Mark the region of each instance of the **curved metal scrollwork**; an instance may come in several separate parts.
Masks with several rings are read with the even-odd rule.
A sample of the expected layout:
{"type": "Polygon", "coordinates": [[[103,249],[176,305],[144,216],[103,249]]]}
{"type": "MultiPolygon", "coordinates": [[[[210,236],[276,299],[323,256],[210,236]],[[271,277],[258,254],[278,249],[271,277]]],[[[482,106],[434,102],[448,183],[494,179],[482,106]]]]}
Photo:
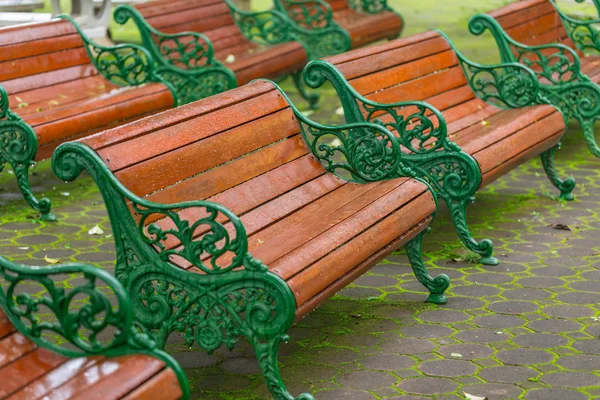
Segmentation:
{"type": "Polygon", "coordinates": [[[277,11],[264,11],[255,13],[242,11],[234,7],[227,2],[230,6],[235,21],[245,37],[254,42],[261,44],[273,45],[293,40],[290,34],[290,25],[285,16],[277,11]]]}
{"type": "Polygon", "coordinates": [[[177,94],[176,103],[178,105],[186,104],[195,101],[220,93],[238,86],[235,76],[232,71],[223,67],[207,67],[191,71],[160,67],[155,71],[162,77],[173,87],[173,91],[177,94]]]}
{"type": "Polygon", "coordinates": [[[9,98],[5,89],[0,85],[0,173],[4,168],[6,163],[10,164],[13,169],[20,190],[24,198],[30,207],[38,211],[41,215],[40,219],[47,221],[53,221],[57,218],[50,212],[51,208],[51,202],[48,198],[44,197],[38,200],[32,192],[29,182],[29,168],[33,166],[38,147],[37,137],[33,129],[16,114],[10,110],[9,98]]]}
{"type": "MultiPolygon", "coordinates": [[[[278,399],[293,399],[282,382],[277,363],[277,351],[279,342],[286,339],[285,333],[295,319],[296,305],[294,296],[284,280],[269,271],[261,261],[253,258],[248,252],[248,241],[244,227],[235,215],[220,205],[205,201],[165,205],[146,201],[133,194],[119,182],[99,156],[90,148],[79,143],[65,143],[57,148],[53,156],[53,169],[59,178],[68,181],[73,180],[85,169],[97,183],[104,198],[111,222],[117,253],[116,277],[128,288],[135,313],[134,327],[147,334],[162,348],[171,332],[181,332],[189,345],[196,342],[204,349],[210,352],[223,345],[230,348],[242,337],[246,337],[254,347],[261,369],[273,396],[278,399]],[[178,257],[201,269],[201,273],[191,273],[173,265],[178,257]]],[[[312,396],[303,394],[296,399],[312,400],[312,396]]]]}
{"type": "Polygon", "coordinates": [[[465,73],[467,79],[476,96],[489,103],[504,108],[517,108],[535,104],[539,90],[539,84],[537,79],[531,71],[518,64],[506,65],[486,66],[476,65],[461,60],[461,64],[465,73]]]}
{"type": "MultiPolygon", "coordinates": [[[[600,53],[600,19],[596,18],[586,19],[576,19],[564,13],[555,1],[556,0],[550,0],[560,17],[563,23],[565,29],[574,43],[579,49],[587,52],[591,52],[596,54],[600,53]]],[[[600,1],[596,0],[591,0],[594,6],[599,17],[600,17],[600,1]]],[[[574,0],[579,3],[583,3],[587,0],[574,0]]]]}
{"type": "Polygon", "coordinates": [[[132,329],[133,316],[131,304],[123,287],[109,274],[97,268],[81,264],[71,264],[42,268],[16,265],[0,257],[0,276],[5,283],[1,288],[0,302],[19,331],[35,342],[42,346],[72,357],[93,354],[104,354],[112,350],[128,347],[153,350],[156,344],[146,336],[132,329]],[[69,289],[52,278],[70,278],[77,277],[80,283],[76,287],[69,289]],[[60,336],[61,340],[75,346],[75,349],[62,346],[45,338],[48,334],[60,336]],[[41,318],[40,315],[49,312],[54,316],[50,320],[41,318]],[[36,294],[30,294],[32,287],[36,287],[36,294]],[[99,288],[109,287],[108,292],[99,288]],[[112,304],[116,300],[116,305],[112,304]]]}
{"type": "Polygon", "coordinates": [[[91,60],[98,70],[105,78],[114,83],[121,86],[135,86],[150,82],[155,80],[154,74],[154,62],[149,52],[142,47],[130,44],[124,44],[113,46],[103,46],[93,42],[86,36],[78,25],[69,15],[60,15],[59,18],[65,19],[70,21],[78,32],[85,45],[86,50],[91,60]]]}
{"type": "Polygon", "coordinates": [[[152,52],[157,59],[172,66],[186,70],[195,69],[214,64],[215,60],[213,58],[214,51],[211,43],[204,35],[194,32],[185,32],[173,34],[167,34],[158,31],[148,24],[138,11],[132,5],[124,4],[117,7],[113,14],[116,23],[123,25],[131,20],[135,23],[139,31],[146,49],[152,52]]]}
{"type": "Polygon", "coordinates": [[[282,0],[281,2],[288,16],[300,27],[307,30],[318,29],[323,29],[329,27],[332,22],[332,11],[330,5],[324,1],[318,0],[282,0]]]}

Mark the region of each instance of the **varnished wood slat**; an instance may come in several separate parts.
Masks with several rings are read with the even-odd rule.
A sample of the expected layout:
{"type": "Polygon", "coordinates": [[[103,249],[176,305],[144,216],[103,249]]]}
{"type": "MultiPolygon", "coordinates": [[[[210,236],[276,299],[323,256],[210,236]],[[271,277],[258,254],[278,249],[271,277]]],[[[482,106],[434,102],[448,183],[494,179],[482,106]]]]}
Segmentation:
{"type": "Polygon", "coordinates": [[[4,398],[27,385],[31,381],[40,377],[67,360],[66,357],[45,349],[38,348],[33,351],[25,355],[0,369],[0,398],[4,398]]]}
{"type": "Polygon", "coordinates": [[[298,133],[298,126],[290,109],[288,109],[235,128],[216,136],[200,140],[140,163],[116,173],[117,178],[123,182],[128,188],[138,195],[144,195],[148,194],[185,179],[210,168],[236,158],[287,137],[298,133]],[[181,168],[157,169],[157,165],[168,165],[177,162],[181,168]],[[146,176],[147,180],[139,181],[138,176],[146,176]]]}
{"type": "MultiPolygon", "coordinates": [[[[427,217],[405,232],[402,236],[397,238],[386,246],[382,248],[377,252],[371,255],[360,264],[355,267],[350,271],[335,281],[328,287],[299,306],[296,312],[296,323],[330,297],[335,294],[362,275],[369,269],[380,262],[392,252],[398,249],[427,228],[432,220],[431,216],[427,217]]],[[[371,240],[366,233],[361,239],[371,240]]]]}
{"type": "Polygon", "coordinates": [[[7,93],[16,95],[41,88],[50,87],[54,85],[62,84],[67,82],[98,75],[97,69],[91,64],[85,64],[59,70],[40,73],[35,75],[2,82],[2,86],[6,89],[7,93]]]}
{"type": "Polygon", "coordinates": [[[5,400],[28,400],[41,398],[50,391],[59,387],[67,382],[71,379],[100,361],[104,357],[82,357],[68,360],[63,363],[46,374],[37,378],[29,382],[19,390],[15,392],[5,400]]]}
{"type": "Polygon", "coordinates": [[[4,368],[9,364],[33,350],[36,346],[19,332],[16,332],[0,340],[0,368],[4,368]]]}
{"type": "Polygon", "coordinates": [[[16,331],[15,328],[6,315],[3,311],[4,310],[0,309],[0,339],[2,339],[16,331]]]}
{"type": "Polygon", "coordinates": [[[78,34],[72,34],[57,38],[40,39],[36,41],[36,46],[31,46],[31,44],[27,42],[22,42],[0,47],[0,62],[11,60],[15,60],[50,53],[66,50],[83,46],[83,42],[78,34]]]}
{"type": "Polygon", "coordinates": [[[13,61],[11,60],[0,63],[0,81],[9,80],[45,72],[58,70],[69,67],[80,65],[85,65],[90,63],[89,56],[83,47],[26,58],[13,61]]]}
{"type": "Polygon", "coordinates": [[[410,191],[406,188],[402,188],[396,191],[374,203],[363,211],[352,216],[346,224],[341,224],[323,234],[328,236],[326,241],[324,237],[318,237],[302,250],[281,259],[281,262],[310,262],[310,267],[301,269],[300,273],[287,281],[295,296],[297,303],[301,305],[320,293],[339,278],[350,272],[355,267],[402,235],[419,221],[431,215],[435,210],[435,203],[431,195],[422,184],[414,182],[415,188],[410,191]],[[314,257],[309,261],[301,261],[313,248],[319,254],[323,254],[323,258],[314,257]],[[393,193],[404,197],[403,202],[396,202],[394,208],[390,201],[393,193]],[[408,198],[415,196],[416,192],[421,194],[392,214],[392,209],[406,203],[408,198]],[[346,246],[327,246],[336,239],[345,242],[346,246]],[[367,225],[370,229],[355,229],[367,225]],[[381,220],[374,219],[375,216],[382,216],[381,220]]]}
{"type": "Polygon", "coordinates": [[[163,400],[173,400],[180,399],[182,395],[182,392],[176,376],[171,369],[165,369],[146,382],[123,398],[123,400],[154,400],[158,399],[163,400]]]}
{"type": "Polygon", "coordinates": [[[50,38],[59,38],[66,35],[77,33],[76,30],[69,21],[55,19],[50,21],[39,23],[32,23],[9,26],[0,28],[0,48],[18,43],[27,42],[50,38]]]}
{"type": "Polygon", "coordinates": [[[44,398],[48,400],[73,400],[77,399],[96,400],[116,399],[125,396],[139,385],[161,370],[164,366],[163,362],[148,356],[124,356],[107,359],[103,359],[81,372],[72,379],[47,393],[44,398]],[[110,396],[106,392],[107,387],[114,390],[110,396]],[[134,381],[137,385],[131,385],[134,381]]]}
{"type": "MultiPolygon", "coordinates": [[[[341,58],[342,61],[337,62],[338,56],[329,59],[334,62],[347,79],[353,80],[361,76],[368,75],[391,68],[399,68],[404,65],[410,65],[424,60],[435,61],[434,55],[451,50],[446,40],[438,36],[426,41],[426,45],[422,42],[409,42],[407,45],[399,47],[393,46],[390,50],[377,52],[372,51],[381,47],[377,46],[371,48],[371,52],[361,51],[363,56],[347,61],[341,58]],[[369,60],[366,66],[363,60],[367,56],[369,60]]],[[[386,44],[386,48],[395,43],[397,41],[392,41],[386,44]]]]}
{"type": "MultiPolygon", "coordinates": [[[[447,69],[451,69],[458,66],[458,61],[453,51],[448,50],[443,52],[422,58],[409,62],[403,63],[399,62],[392,67],[351,80],[352,86],[362,93],[369,94],[387,87],[398,86],[403,83],[434,73],[447,69]]],[[[431,77],[425,78],[431,81],[430,85],[435,87],[436,81],[431,77]]],[[[453,79],[457,82],[461,79],[453,79]]],[[[461,72],[460,67],[456,68],[461,72]]],[[[393,57],[392,53],[389,57],[393,57]]]]}
{"type": "Polygon", "coordinates": [[[110,398],[119,399],[127,395],[150,379],[158,373],[164,368],[164,362],[146,355],[131,355],[125,357],[118,370],[114,373],[110,374],[95,382],[77,390],[70,400],[92,400],[90,399],[104,400],[110,398]]]}
{"type": "Polygon", "coordinates": [[[163,85],[154,84],[141,88],[129,88],[106,96],[100,99],[92,99],[88,101],[79,103],[76,109],[61,108],[49,111],[50,115],[42,111],[43,117],[34,114],[29,117],[25,118],[26,122],[34,126],[40,145],[63,141],[78,134],[104,127],[110,124],[131,120],[146,114],[150,111],[158,111],[167,109],[172,107],[173,101],[172,95],[163,85]]]}

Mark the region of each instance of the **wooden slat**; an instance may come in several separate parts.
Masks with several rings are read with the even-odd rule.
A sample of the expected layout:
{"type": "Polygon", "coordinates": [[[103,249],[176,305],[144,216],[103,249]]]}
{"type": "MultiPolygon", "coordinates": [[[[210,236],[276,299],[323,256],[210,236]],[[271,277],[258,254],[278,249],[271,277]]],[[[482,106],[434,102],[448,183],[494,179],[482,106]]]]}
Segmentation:
{"type": "Polygon", "coordinates": [[[4,368],[9,364],[33,350],[35,345],[20,333],[16,332],[6,337],[0,341],[0,368],[4,368]]]}
{"type": "Polygon", "coordinates": [[[63,363],[46,374],[38,378],[27,383],[28,384],[12,394],[7,400],[28,400],[41,398],[49,392],[59,387],[100,361],[104,357],[90,357],[88,358],[82,357],[68,360],[63,363]]]}
{"type": "Polygon", "coordinates": [[[171,369],[165,369],[156,375],[129,394],[122,399],[125,400],[153,400],[157,399],[166,400],[173,400],[180,399],[182,395],[182,391],[175,374],[171,369]]]}
{"type": "Polygon", "coordinates": [[[34,380],[44,375],[54,368],[66,361],[66,357],[42,348],[38,348],[8,365],[0,369],[0,398],[4,398],[27,385],[30,381],[34,380]]]}

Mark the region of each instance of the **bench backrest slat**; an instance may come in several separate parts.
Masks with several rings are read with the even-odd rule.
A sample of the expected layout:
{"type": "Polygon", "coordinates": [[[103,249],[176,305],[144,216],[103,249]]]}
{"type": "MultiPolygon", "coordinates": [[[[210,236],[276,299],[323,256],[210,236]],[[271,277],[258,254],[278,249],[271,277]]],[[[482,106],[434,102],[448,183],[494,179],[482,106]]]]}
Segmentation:
{"type": "Polygon", "coordinates": [[[256,82],[240,88],[179,108],[177,112],[164,113],[80,140],[96,151],[121,182],[137,195],[156,202],[169,203],[206,199],[231,191],[235,193],[234,211],[242,212],[252,209],[263,195],[257,193],[263,191],[277,197],[326,172],[312,156],[301,135],[298,122],[290,106],[275,86],[267,82],[256,82]],[[247,184],[255,178],[269,183],[264,185],[247,184]],[[240,185],[246,185],[247,190],[239,190],[240,185]]]}
{"type": "Polygon", "coordinates": [[[565,30],[559,15],[552,4],[547,0],[525,0],[513,3],[507,6],[489,13],[490,16],[494,17],[511,38],[519,42],[528,45],[537,45],[555,43],[562,43],[574,49],[576,48],[565,30]]]}
{"type": "Polygon", "coordinates": [[[98,73],[87,54],[83,41],[72,24],[68,21],[54,20],[48,22],[22,25],[0,28],[0,81],[9,94],[17,94],[23,91],[69,81],[84,76],[94,75],[98,73]]]}
{"type": "Polygon", "coordinates": [[[468,84],[456,55],[447,41],[434,31],[399,40],[374,48],[368,48],[355,52],[349,56],[344,54],[328,58],[342,73],[359,93],[372,100],[384,103],[423,100],[430,102],[442,111],[458,104],[472,100],[475,96],[468,84]]]}

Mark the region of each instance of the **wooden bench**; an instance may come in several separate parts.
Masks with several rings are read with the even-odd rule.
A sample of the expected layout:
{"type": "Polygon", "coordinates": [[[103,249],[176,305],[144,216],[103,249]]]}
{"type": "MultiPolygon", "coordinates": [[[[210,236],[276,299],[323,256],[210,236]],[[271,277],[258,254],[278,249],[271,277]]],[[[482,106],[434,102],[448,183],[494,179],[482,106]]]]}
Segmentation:
{"type": "MultiPolygon", "coordinates": [[[[58,144],[74,139],[154,113],[193,99],[195,73],[181,75],[181,86],[174,86],[156,73],[157,69],[150,54],[141,47],[133,45],[122,45],[111,47],[97,45],[84,36],[76,25],[69,21],[58,19],[46,22],[0,28],[0,127],[2,143],[0,150],[0,169],[7,163],[12,166],[23,195],[31,207],[42,213],[42,219],[55,220],[50,211],[51,203],[46,197],[38,201],[32,193],[28,180],[28,170],[34,161],[49,157],[58,144]]],[[[171,71],[161,66],[161,73],[170,77],[180,74],[174,67],[171,71]]]]}
{"type": "MultiPolygon", "coordinates": [[[[105,201],[114,233],[118,261],[114,272],[132,297],[137,324],[162,346],[171,332],[182,332],[188,345],[195,343],[210,352],[223,345],[231,349],[240,337],[246,337],[254,347],[262,372],[275,399],[292,399],[280,379],[277,363],[278,344],[294,320],[300,319],[403,244],[417,278],[429,291],[428,302],[444,303],[449,280],[446,274],[431,278],[421,260],[421,240],[436,211],[436,198],[418,169],[411,170],[412,159],[403,155],[399,141],[383,126],[363,122],[347,126],[329,127],[314,123],[297,110],[273,82],[256,81],[245,86],[90,137],[61,145],[53,154],[53,168],[60,180],[73,181],[84,168],[96,180],[105,201]],[[329,174],[321,163],[328,154],[340,170],[329,174]]],[[[418,162],[422,170],[434,169],[449,159],[467,163],[472,159],[443,138],[439,141],[448,149],[442,154],[429,154],[418,162]]],[[[481,180],[475,164],[469,184],[481,180]]]]}
{"type": "MultiPolygon", "coordinates": [[[[160,0],[131,6],[125,4],[117,7],[114,12],[114,18],[117,23],[124,24],[131,19],[135,23],[140,33],[143,45],[155,58],[184,69],[205,71],[205,97],[217,93],[212,87],[212,75],[226,73],[229,77],[227,90],[259,78],[280,78],[292,73],[295,83],[301,83],[300,72],[308,60],[307,51],[302,44],[293,40],[286,16],[276,11],[267,11],[256,13],[240,11],[227,0],[160,0]]],[[[304,87],[300,86],[299,91],[314,107],[319,98],[304,91],[304,87]]]]}
{"type": "Polygon", "coordinates": [[[579,122],[589,149],[595,156],[600,157],[600,149],[594,134],[594,123],[600,116],[600,56],[585,55],[582,50],[599,49],[597,32],[593,26],[599,21],[577,21],[561,13],[550,0],[527,0],[513,3],[487,14],[477,14],[470,21],[468,29],[477,36],[490,29],[496,41],[503,61],[508,62],[515,61],[531,68],[538,76],[540,83],[540,93],[536,102],[540,104],[551,104],[561,109],[567,120],[574,119],[579,122]]]}
{"type": "Polygon", "coordinates": [[[330,80],[342,100],[347,123],[381,121],[401,138],[405,147],[412,146],[411,152],[427,154],[435,149],[440,137],[448,137],[476,160],[476,168],[481,170],[482,181],[473,182],[474,188],[463,183],[473,180],[460,164],[449,161],[429,173],[427,179],[440,197],[446,201],[461,239],[467,248],[481,255],[480,262],[493,265],[499,263],[492,255],[492,243],[488,240],[477,242],[470,234],[466,220],[466,206],[471,201],[478,186],[484,186],[532,157],[541,154],[546,174],[565,198],[569,198],[576,182],[571,178],[560,180],[553,166],[553,154],[565,129],[565,122],[560,112],[553,106],[530,106],[539,91],[539,85],[533,72],[517,63],[485,66],[472,63],[459,53],[440,32],[429,32],[351,52],[326,59],[311,62],[304,71],[304,78],[310,87],[316,88],[330,80]],[[417,115],[412,102],[428,102],[437,120],[433,122],[417,115]]]}
{"type": "Polygon", "coordinates": [[[133,325],[132,308],[122,285],[108,273],[89,265],[71,264],[37,267],[16,264],[0,257],[0,383],[0,398],[13,400],[47,398],[78,399],[145,399],[172,400],[189,398],[189,389],[186,377],[179,365],[167,354],[155,348],[155,344],[147,336],[136,331],[133,325]],[[66,279],[71,283],[77,282],[77,286],[66,286],[60,281],[66,279]],[[88,301],[81,305],[82,300],[88,301]]]}
{"type": "Polygon", "coordinates": [[[393,39],[399,36],[404,26],[403,18],[390,7],[386,0],[363,0],[359,1],[337,0],[275,0],[276,8],[289,16],[292,21],[301,28],[311,33],[311,36],[300,30],[295,31],[298,38],[306,44],[313,59],[334,55],[384,39],[393,39]]]}

